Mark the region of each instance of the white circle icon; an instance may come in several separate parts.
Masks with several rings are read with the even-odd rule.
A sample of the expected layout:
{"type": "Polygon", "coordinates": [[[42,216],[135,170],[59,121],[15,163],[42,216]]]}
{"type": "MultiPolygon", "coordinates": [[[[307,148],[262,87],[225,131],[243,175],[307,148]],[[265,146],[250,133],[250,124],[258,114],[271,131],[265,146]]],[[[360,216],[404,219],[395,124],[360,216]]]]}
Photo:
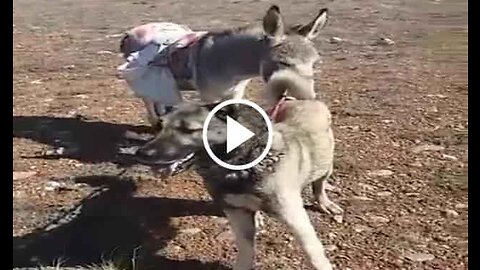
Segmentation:
{"type": "MultiPolygon", "coordinates": [[[[223,167],[232,170],[246,170],[256,165],[266,157],[272,145],[273,135],[272,131],[273,129],[269,118],[266,112],[259,106],[253,102],[241,99],[230,99],[219,104],[213,108],[208,115],[203,125],[202,136],[204,147],[210,157],[214,162],[223,167]],[[262,116],[267,126],[268,134],[266,147],[261,154],[254,160],[246,164],[238,165],[229,164],[219,159],[213,152],[208,142],[207,133],[208,135],[208,127],[213,116],[221,109],[226,106],[232,105],[233,104],[241,104],[252,107],[254,109],[262,116]]],[[[227,117],[227,153],[240,145],[255,135],[255,134],[239,123],[228,116],[227,117]]]]}

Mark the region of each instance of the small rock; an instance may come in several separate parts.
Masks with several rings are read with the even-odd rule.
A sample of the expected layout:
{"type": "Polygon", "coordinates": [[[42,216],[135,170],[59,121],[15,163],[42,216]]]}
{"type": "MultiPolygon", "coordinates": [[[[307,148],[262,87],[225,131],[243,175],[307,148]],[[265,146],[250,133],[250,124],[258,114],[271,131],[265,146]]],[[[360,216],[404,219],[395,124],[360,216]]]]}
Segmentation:
{"type": "Polygon", "coordinates": [[[75,67],[76,66],[72,64],[72,65],[63,66],[64,69],[74,69],[75,67]]]}
{"type": "Polygon", "coordinates": [[[432,97],[430,98],[435,97],[439,98],[444,99],[448,97],[445,95],[439,94],[433,95],[429,94],[429,95],[426,96],[428,97],[432,97]]]}
{"type": "Polygon", "coordinates": [[[343,216],[341,215],[334,215],[333,217],[334,221],[340,224],[343,223],[343,216]]]}
{"type": "Polygon", "coordinates": [[[102,51],[98,51],[97,54],[105,55],[106,54],[110,55],[115,54],[113,52],[105,50],[100,50],[102,51]]]}
{"type": "Polygon", "coordinates": [[[181,252],[183,249],[183,248],[177,245],[173,245],[172,248],[174,250],[177,252],[181,252]]]}
{"type": "Polygon", "coordinates": [[[365,201],[372,201],[374,200],[365,196],[353,196],[350,198],[354,200],[365,201]]]}
{"type": "Polygon", "coordinates": [[[358,183],[359,186],[365,190],[367,190],[371,191],[375,190],[375,187],[371,185],[362,183],[358,183]]]}
{"type": "Polygon", "coordinates": [[[442,158],[451,160],[455,161],[459,159],[458,158],[454,156],[445,154],[442,154],[442,158]]]}
{"type": "Polygon", "coordinates": [[[66,114],[71,117],[74,117],[79,113],[75,110],[71,110],[66,114]]]}
{"type": "Polygon", "coordinates": [[[372,177],[383,176],[390,176],[394,174],[394,172],[393,171],[384,169],[385,170],[380,170],[372,171],[368,172],[368,175],[372,177]]]}
{"type": "Polygon", "coordinates": [[[227,219],[223,217],[216,217],[215,219],[214,217],[214,222],[218,224],[219,225],[227,225],[228,223],[228,219],[227,219]]]}
{"type": "Polygon", "coordinates": [[[411,149],[413,150],[410,150],[414,153],[420,153],[426,151],[443,151],[445,148],[443,146],[427,144],[422,145],[418,146],[417,146],[411,149]]]}
{"type": "Polygon", "coordinates": [[[357,224],[355,224],[353,228],[355,232],[360,233],[362,232],[371,230],[371,228],[363,225],[357,224]]]}
{"type": "Polygon", "coordinates": [[[325,248],[326,251],[332,252],[338,249],[337,246],[333,245],[326,245],[325,248]]]}
{"type": "Polygon", "coordinates": [[[385,119],[386,120],[382,120],[381,122],[386,124],[390,124],[394,122],[393,120],[385,119]]]}
{"type": "Polygon", "coordinates": [[[219,241],[226,241],[233,242],[235,240],[235,236],[233,232],[231,230],[227,230],[217,235],[216,239],[219,241]]]}
{"type": "Polygon", "coordinates": [[[394,41],[388,38],[385,38],[384,37],[380,38],[377,42],[377,45],[388,46],[394,45],[395,43],[394,41]]]}
{"type": "Polygon", "coordinates": [[[448,209],[446,210],[444,210],[443,213],[445,216],[452,218],[454,218],[459,216],[459,213],[454,210],[448,209]]]}
{"type": "Polygon", "coordinates": [[[36,80],[32,81],[31,80],[30,84],[42,84],[43,83],[41,79],[36,80]]]}
{"type": "Polygon", "coordinates": [[[121,33],[119,34],[112,34],[104,36],[107,38],[116,38],[121,37],[125,34],[121,33]]]}
{"type": "Polygon", "coordinates": [[[58,191],[62,189],[63,188],[65,188],[65,184],[54,181],[49,181],[45,184],[47,185],[43,188],[47,191],[58,191]]]}
{"type": "Polygon", "coordinates": [[[438,108],[436,106],[432,106],[432,107],[427,108],[427,112],[431,112],[434,113],[438,112],[438,108]]]}
{"type": "Polygon", "coordinates": [[[391,192],[387,191],[382,191],[384,192],[379,192],[378,191],[377,196],[384,197],[391,196],[392,194],[391,192]]]}
{"type": "Polygon", "coordinates": [[[370,217],[370,220],[375,223],[388,223],[390,220],[387,218],[380,216],[374,216],[370,217]]]}
{"type": "Polygon", "coordinates": [[[424,166],[423,165],[420,161],[415,161],[415,162],[410,164],[410,166],[419,168],[424,166]]]}
{"type": "Polygon", "coordinates": [[[13,180],[17,180],[24,179],[28,178],[37,174],[37,172],[33,171],[13,171],[13,180]]]}
{"type": "Polygon", "coordinates": [[[468,204],[459,203],[455,205],[455,208],[458,209],[468,209],[468,204]]]}
{"type": "Polygon", "coordinates": [[[333,37],[331,38],[330,39],[330,43],[333,44],[338,44],[342,42],[343,40],[341,38],[337,37],[333,37]]]}
{"type": "Polygon", "coordinates": [[[77,94],[79,95],[75,95],[75,97],[83,99],[87,99],[90,97],[88,95],[82,94],[77,94]]]}
{"type": "Polygon", "coordinates": [[[405,256],[405,258],[409,259],[410,261],[417,262],[421,262],[430,261],[434,259],[435,258],[434,255],[427,253],[407,253],[405,256]]]}
{"type": "Polygon", "coordinates": [[[202,231],[200,230],[202,229],[196,228],[187,228],[189,229],[184,229],[180,230],[180,233],[187,234],[196,234],[202,231]]]}

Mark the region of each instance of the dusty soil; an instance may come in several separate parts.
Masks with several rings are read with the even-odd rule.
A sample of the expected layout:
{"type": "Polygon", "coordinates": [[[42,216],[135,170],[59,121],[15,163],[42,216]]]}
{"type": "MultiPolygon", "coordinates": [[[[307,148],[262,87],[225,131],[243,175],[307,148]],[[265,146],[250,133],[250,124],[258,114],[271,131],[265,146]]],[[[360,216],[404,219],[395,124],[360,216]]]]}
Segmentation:
{"type": "MultiPolygon", "coordinates": [[[[195,29],[218,29],[258,21],[271,3],[260,0],[202,0],[166,1],[86,0],[82,1],[16,0],[14,4],[13,179],[14,224],[13,229],[14,267],[48,265],[59,259],[67,266],[84,265],[110,260],[139,269],[230,269],[236,251],[227,224],[220,211],[212,203],[195,173],[186,172],[169,179],[156,179],[146,168],[122,166],[116,153],[125,131],[138,129],[145,125],[142,103],[132,96],[123,81],[117,79],[115,69],[122,61],[118,54],[119,35],[126,29],[144,22],[163,20],[183,23],[195,29]],[[54,151],[64,151],[63,155],[39,155],[54,151]],[[51,226],[61,216],[61,224],[51,226]]],[[[336,163],[331,197],[345,209],[344,221],[339,224],[325,214],[309,209],[309,214],[337,269],[468,269],[468,158],[467,1],[428,0],[367,0],[321,1],[277,1],[287,20],[294,23],[307,21],[321,6],[331,8],[331,20],[315,44],[324,57],[317,70],[316,89],[333,113],[336,142],[336,163]],[[391,39],[396,44],[380,45],[376,42],[383,37],[391,39]],[[339,37],[341,42],[331,42],[332,37],[339,37]]],[[[302,252],[284,225],[269,218],[258,236],[257,269],[310,269],[302,252]]],[[[257,80],[249,88],[253,97],[262,87],[257,80]]],[[[306,205],[311,205],[311,196],[305,192],[306,205]]]]}

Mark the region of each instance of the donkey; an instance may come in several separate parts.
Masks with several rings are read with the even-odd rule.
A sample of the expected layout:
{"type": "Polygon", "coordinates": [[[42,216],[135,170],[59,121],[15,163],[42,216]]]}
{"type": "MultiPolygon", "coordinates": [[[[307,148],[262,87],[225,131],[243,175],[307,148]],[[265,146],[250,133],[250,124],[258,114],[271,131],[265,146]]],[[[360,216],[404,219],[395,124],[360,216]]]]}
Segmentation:
{"type": "MultiPolygon", "coordinates": [[[[264,14],[262,26],[250,26],[214,32],[195,32],[183,26],[178,25],[186,34],[170,44],[152,57],[150,53],[142,72],[139,76],[127,80],[134,93],[143,99],[147,108],[148,118],[153,127],[157,125],[159,117],[168,111],[166,106],[173,106],[182,102],[181,91],[196,90],[204,103],[212,103],[231,98],[243,98],[246,86],[252,78],[260,76],[267,85],[265,97],[269,105],[276,103],[285,92],[297,99],[315,99],[313,72],[313,65],[320,59],[313,42],[327,22],[328,18],[326,8],[321,9],[309,23],[286,26],[278,6],[272,5],[264,14]]],[[[139,44],[138,36],[128,32],[122,40],[121,49],[125,56],[131,55],[132,50],[128,44],[139,44]]],[[[127,69],[124,64],[122,71],[125,75],[127,69]]]]}

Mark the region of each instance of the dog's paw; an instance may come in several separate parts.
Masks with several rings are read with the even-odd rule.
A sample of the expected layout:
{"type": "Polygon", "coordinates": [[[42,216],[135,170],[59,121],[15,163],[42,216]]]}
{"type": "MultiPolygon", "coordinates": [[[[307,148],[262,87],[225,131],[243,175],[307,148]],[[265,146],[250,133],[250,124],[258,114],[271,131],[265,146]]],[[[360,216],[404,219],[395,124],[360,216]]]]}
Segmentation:
{"type": "Polygon", "coordinates": [[[320,210],[328,214],[339,216],[337,215],[342,215],[344,211],[340,206],[333,202],[328,200],[329,201],[321,201],[319,202],[319,206],[320,210]]]}

